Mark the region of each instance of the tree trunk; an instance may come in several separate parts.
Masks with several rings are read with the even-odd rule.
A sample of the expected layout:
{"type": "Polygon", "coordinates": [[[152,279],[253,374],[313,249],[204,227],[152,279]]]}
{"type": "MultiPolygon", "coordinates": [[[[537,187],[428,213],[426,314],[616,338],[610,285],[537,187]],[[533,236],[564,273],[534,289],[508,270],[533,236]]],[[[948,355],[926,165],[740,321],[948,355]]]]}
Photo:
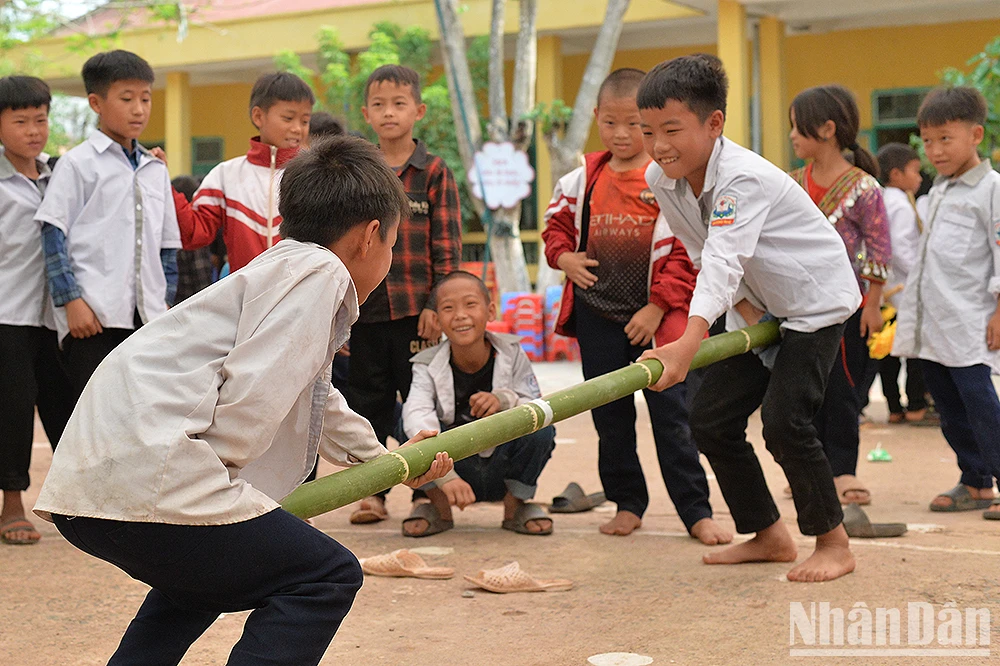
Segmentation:
{"type": "MultiPolygon", "coordinates": [[[[552,182],[556,183],[563,176],[582,164],[582,152],[589,134],[600,85],[609,73],[617,47],[623,25],[623,18],[629,6],[630,0],[608,0],[606,14],[589,60],[575,101],[571,118],[563,136],[555,134],[545,136],[551,158],[551,170],[552,182]]],[[[548,286],[559,284],[560,272],[550,268],[544,258],[544,247],[540,244],[539,270],[536,290],[543,294],[548,286]]],[[[539,193],[540,198],[552,193],[539,193]]]]}

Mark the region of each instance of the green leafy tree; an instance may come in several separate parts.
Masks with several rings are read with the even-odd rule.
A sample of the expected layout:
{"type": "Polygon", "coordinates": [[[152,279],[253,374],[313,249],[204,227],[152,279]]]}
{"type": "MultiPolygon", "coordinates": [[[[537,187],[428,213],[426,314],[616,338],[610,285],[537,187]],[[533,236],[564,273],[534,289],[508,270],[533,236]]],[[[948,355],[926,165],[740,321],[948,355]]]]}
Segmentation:
{"type": "MultiPolygon", "coordinates": [[[[323,26],[317,34],[317,70],[312,69],[303,64],[299,55],[291,51],[280,52],[274,57],[277,69],[294,73],[311,85],[317,93],[317,107],[344,119],[350,129],[358,131],[372,141],[377,141],[377,136],[363,118],[364,87],[371,73],[385,64],[400,64],[416,70],[422,79],[422,99],[427,108],[424,119],[415,125],[414,134],[427,144],[429,150],[443,158],[458,180],[462,196],[464,224],[475,226],[477,217],[472,205],[464,168],[458,149],[446,80],[444,76],[432,77],[431,42],[428,32],[418,27],[405,28],[390,22],[379,22],[374,25],[369,35],[371,45],[352,59],[345,50],[336,29],[323,26]]],[[[483,68],[487,57],[485,49],[479,48],[483,68]]]]}

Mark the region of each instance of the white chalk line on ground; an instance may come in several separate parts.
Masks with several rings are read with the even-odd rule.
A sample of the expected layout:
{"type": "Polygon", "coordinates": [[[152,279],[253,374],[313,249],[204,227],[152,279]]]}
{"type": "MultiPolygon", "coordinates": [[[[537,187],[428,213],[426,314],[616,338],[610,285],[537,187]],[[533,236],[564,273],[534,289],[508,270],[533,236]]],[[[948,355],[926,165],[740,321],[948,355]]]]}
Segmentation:
{"type": "MultiPolygon", "coordinates": [[[[870,546],[902,550],[956,554],[968,554],[1000,556],[1000,551],[980,549],[954,548],[890,542],[876,540],[858,539],[851,539],[851,545],[870,546]]],[[[326,535],[341,534],[363,534],[400,535],[399,530],[385,529],[373,529],[367,528],[362,531],[358,529],[335,528],[322,530],[326,535]]],[[[653,531],[644,529],[633,532],[633,536],[679,538],[691,538],[687,532],[671,531],[653,531]]],[[[595,529],[563,528],[557,531],[561,534],[588,535],[598,534],[595,529]]],[[[462,527],[462,532],[486,533],[495,531],[495,528],[473,527],[462,527]]],[[[805,537],[795,537],[802,546],[812,546],[812,538],[805,537]]]]}

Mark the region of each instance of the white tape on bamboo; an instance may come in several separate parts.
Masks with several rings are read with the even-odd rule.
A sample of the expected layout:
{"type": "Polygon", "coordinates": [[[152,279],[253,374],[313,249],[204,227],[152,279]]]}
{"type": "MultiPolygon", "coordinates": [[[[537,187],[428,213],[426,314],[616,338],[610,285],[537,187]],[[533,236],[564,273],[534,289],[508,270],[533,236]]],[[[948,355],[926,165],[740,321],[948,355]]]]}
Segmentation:
{"type": "Polygon", "coordinates": [[[750,335],[745,329],[738,329],[740,333],[744,336],[746,341],[746,345],[745,349],[743,353],[749,352],[753,347],[750,335]]]}
{"type": "MultiPolygon", "coordinates": [[[[527,404],[538,406],[537,407],[541,410],[544,417],[541,427],[543,428],[551,425],[554,419],[553,411],[548,402],[541,398],[536,399],[532,400],[527,404]]],[[[539,429],[537,425],[537,419],[535,422],[535,430],[539,429]]]]}

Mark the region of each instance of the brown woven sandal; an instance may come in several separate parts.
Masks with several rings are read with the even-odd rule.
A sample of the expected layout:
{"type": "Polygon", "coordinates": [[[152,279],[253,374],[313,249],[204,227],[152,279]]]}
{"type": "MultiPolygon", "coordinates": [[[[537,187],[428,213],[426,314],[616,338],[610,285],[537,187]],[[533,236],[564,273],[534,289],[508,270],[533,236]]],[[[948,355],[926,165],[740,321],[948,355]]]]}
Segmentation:
{"type": "Polygon", "coordinates": [[[463,576],[465,580],[486,590],[496,593],[563,591],[573,588],[573,581],[566,579],[536,579],[521,569],[516,561],[497,569],[489,570],[480,570],[475,577],[463,576]]]}
{"type": "Polygon", "coordinates": [[[447,567],[429,567],[420,556],[405,549],[400,549],[387,554],[382,554],[359,560],[364,574],[377,576],[396,577],[410,577],[422,579],[442,580],[452,578],[455,572],[453,568],[447,567]]]}

